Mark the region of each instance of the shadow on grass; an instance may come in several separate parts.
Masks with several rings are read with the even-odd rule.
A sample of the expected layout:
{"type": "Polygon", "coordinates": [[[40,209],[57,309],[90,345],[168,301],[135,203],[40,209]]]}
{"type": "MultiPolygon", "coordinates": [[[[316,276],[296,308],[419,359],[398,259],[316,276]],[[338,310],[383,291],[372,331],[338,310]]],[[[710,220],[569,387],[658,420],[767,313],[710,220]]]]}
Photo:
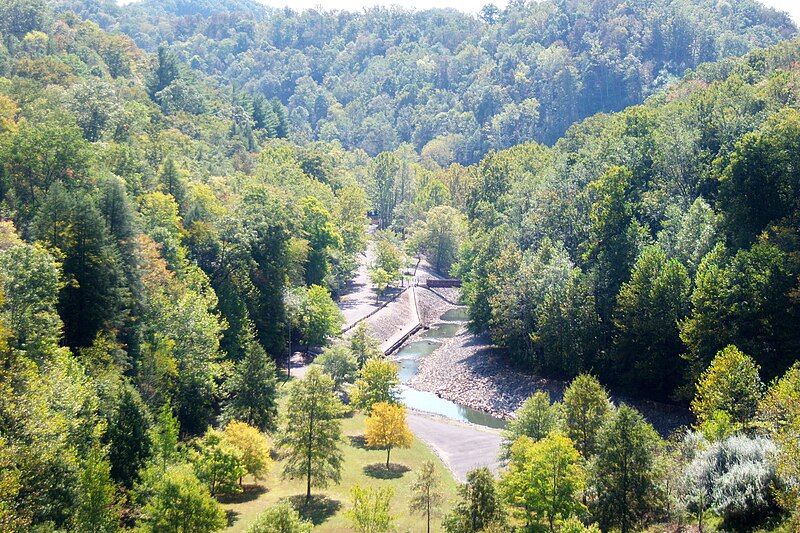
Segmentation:
{"type": "Polygon", "coordinates": [[[232,510],[226,510],[225,513],[226,514],[227,526],[230,527],[234,525],[238,520],[240,516],[240,513],[236,511],[232,510]]]}
{"type": "Polygon", "coordinates": [[[365,437],[362,435],[356,435],[354,436],[349,436],[350,444],[354,447],[360,449],[368,449],[367,446],[365,437]]]}
{"type": "Polygon", "coordinates": [[[265,487],[258,484],[244,484],[243,488],[243,492],[235,494],[219,495],[217,498],[220,503],[227,504],[240,504],[252,501],[269,490],[265,487]]]}
{"type": "Polygon", "coordinates": [[[321,495],[312,495],[311,499],[307,504],[305,494],[299,494],[284,499],[284,501],[288,501],[298,512],[303,519],[311,521],[314,526],[318,526],[337,512],[341,507],[341,502],[321,495]]]}
{"type": "Polygon", "coordinates": [[[363,467],[364,474],[370,477],[380,479],[396,479],[402,477],[407,472],[411,469],[405,465],[396,463],[390,463],[388,470],[385,463],[374,463],[376,464],[367,465],[363,467]]]}

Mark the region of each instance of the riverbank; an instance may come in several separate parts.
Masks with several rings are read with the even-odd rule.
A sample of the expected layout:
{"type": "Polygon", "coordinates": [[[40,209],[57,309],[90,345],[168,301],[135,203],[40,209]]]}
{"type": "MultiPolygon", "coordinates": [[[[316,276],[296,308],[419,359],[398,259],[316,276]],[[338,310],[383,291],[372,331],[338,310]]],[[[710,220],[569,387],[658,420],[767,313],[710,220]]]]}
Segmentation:
{"type": "MultiPolygon", "coordinates": [[[[456,336],[445,340],[440,347],[420,360],[418,372],[407,384],[414,389],[433,393],[440,397],[506,420],[512,418],[515,410],[529,397],[537,391],[546,391],[553,401],[561,401],[567,382],[529,374],[513,367],[486,335],[472,335],[464,326],[456,336]]],[[[614,403],[626,403],[638,409],[663,437],[692,421],[688,410],[675,406],[620,396],[612,396],[614,403]]],[[[436,321],[447,310],[456,308],[457,294],[442,295],[426,289],[417,290],[418,309],[426,325],[436,321]]]]}

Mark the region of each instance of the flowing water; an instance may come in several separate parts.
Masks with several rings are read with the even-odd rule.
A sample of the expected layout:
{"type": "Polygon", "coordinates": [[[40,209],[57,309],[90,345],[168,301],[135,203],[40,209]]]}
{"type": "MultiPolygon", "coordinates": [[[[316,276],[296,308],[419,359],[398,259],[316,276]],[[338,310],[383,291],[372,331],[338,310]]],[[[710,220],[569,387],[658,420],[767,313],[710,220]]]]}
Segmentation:
{"type": "Polygon", "coordinates": [[[460,404],[441,398],[435,394],[414,389],[405,384],[418,373],[420,360],[440,347],[443,340],[453,337],[463,328],[467,319],[466,308],[457,308],[446,311],[441,317],[442,322],[435,324],[420,336],[420,340],[416,340],[407,344],[400,349],[395,356],[395,360],[400,364],[399,376],[402,383],[402,395],[403,401],[408,407],[421,411],[432,413],[459,421],[463,421],[494,428],[501,428],[505,427],[506,422],[487,413],[475,410],[460,404]]]}

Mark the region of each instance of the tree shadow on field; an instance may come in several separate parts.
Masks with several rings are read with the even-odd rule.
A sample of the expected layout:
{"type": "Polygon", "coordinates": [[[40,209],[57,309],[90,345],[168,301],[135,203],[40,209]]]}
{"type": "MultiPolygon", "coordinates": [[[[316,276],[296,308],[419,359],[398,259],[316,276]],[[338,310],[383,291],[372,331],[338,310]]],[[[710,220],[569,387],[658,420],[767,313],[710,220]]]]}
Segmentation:
{"type": "Polygon", "coordinates": [[[269,490],[267,488],[259,484],[245,484],[243,492],[225,495],[219,495],[217,498],[220,503],[227,504],[240,504],[252,501],[269,490]]]}
{"type": "Polygon", "coordinates": [[[313,495],[307,504],[305,494],[298,494],[285,499],[295,508],[303,519],[311,521],[314,526],[318,526],[337,512],[341,507],[341,502],[321,495],[313,495]]]}
{"type": "Polygon", "coordinates": [[[370,477],[378,479],[396,479],[402,477],[406,472],[411,471],[409,467],[405,465],[396,463],[390,463],[388,470],[385,463],[375,463],[363,467],[364,474],[370,477]]]}
{"type": "Polygon", "coordinates": [[[234,525],[239,519],[241,513],[229,509],[225,511],[227,523],[227,526],[230,527],[234,525]]]}
{"type": "Polygon", "coordinates": [[[368,449],[364,435],[356,435],[354,436],[349,436],[349,440],[351,445],[356,448],[361,449],[368,449]]]}

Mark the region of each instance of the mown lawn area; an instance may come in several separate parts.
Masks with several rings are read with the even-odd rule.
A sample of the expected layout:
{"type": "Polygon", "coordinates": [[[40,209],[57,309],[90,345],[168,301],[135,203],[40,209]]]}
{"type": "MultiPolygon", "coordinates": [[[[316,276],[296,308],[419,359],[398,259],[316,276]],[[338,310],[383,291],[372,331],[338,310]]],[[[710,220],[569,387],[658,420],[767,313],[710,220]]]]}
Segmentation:
{"type": "MultiPolygon", "coordinates": [[[[260,482],[257,487],[249,486],[246,492],[224,501],[223,506],[229,516],[230,523],[229,532],[243,532],[263,509],[283,499],[290,499],[306,518],[312,520],[316,526],[315,531],[350,531],[350,524],[344,513],[350,507],[350,489],[357,484],[366,487],[392,487],[395,493],[392,502],[392,512],[396,519],[396,529],[400,532],[425,530],[424,516],[410,514],[408,506],[411,495],[410,487],[418,467],[426,460],[434,461],[439,472],[445,497],[444,510],[448,509],[455,496],[456,482],[445,466],[425,444],[415,438],[410,449],[393,449],[391,455],[392,470],[387,472],[385,468],[386,451],[365,449],[362,436],[365,428],[365,415],[357,413],[343,420],[344,441],[342,445],[344,460],[340,485],[330,485],[327,489],[315,489],[313,502],[309,509],[302,509],[305,495],[305,479],[281,480],[281,462],[277,461],[266,479],[260,482]]],[[[437,516],[432,522],[432,531],[438,531],[441,517],[437,516]]]]}

